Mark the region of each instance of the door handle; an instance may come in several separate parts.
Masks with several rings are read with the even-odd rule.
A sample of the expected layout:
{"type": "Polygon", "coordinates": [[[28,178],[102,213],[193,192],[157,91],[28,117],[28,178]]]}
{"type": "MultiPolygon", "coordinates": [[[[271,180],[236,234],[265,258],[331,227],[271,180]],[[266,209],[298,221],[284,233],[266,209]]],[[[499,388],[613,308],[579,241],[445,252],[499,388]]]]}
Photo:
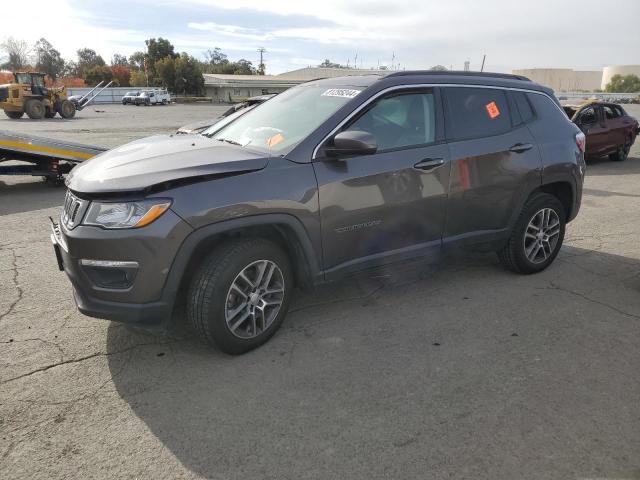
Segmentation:
{"type": "Polygon", "coordinates": [[[509,148],[509,151],[515,153],[523,153],[533,148],[533,145],[529,143],[524,144],[520,143],[518,143],[509,148]]]}
{"type": "Polygon", "coordinates": [[[414,168],[427,171],[434,169],[443,165],[445,162],[443,158],[425,158],[414,165],[414,168]]]}

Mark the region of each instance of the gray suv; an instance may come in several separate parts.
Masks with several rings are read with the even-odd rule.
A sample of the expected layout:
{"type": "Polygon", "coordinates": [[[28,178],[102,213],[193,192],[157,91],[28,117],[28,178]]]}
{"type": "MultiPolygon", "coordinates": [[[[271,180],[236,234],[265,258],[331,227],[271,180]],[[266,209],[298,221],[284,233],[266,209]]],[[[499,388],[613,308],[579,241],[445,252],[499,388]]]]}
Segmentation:
{"type": "Polygon", "coordinates": [[[67,178],[68,191],[59,225],[54,223],[52,239],[59,264],[71,280],[78,307],[83,314],[150,327],[167,327],[177,304],[185,304],[190,323],[203,339],[230,354],[243,353],[267,341],[279,328],[287,312],[294,289],[333,280],[348,274],[411,258],[439,255],[443,249],[462,247],[496,251],[502,263],[512,271],[528,274],[542,271],[554,261],[564,239],[565,225],[579,213],[583,185],[585,137],[563,112],[552,91],[525,78],[512,75],[416,71],[394,73],[384,76],[354,76],[309,82],[290,89],[223,127],[194,136],[156,136],[136,141],[99,155],[75,168],[67,178]]]}

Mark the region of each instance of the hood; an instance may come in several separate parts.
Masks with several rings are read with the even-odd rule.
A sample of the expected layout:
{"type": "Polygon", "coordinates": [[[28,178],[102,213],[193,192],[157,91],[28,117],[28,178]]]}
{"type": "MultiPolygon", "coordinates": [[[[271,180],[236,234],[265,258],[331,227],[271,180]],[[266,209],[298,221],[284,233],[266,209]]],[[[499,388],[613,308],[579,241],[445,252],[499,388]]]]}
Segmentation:
{"type": "Polygon", "coordinates": [[[132,142],[91,158],[73,169],[68,176],[66,183],[71,190],[83,193],[102,193],[139,191],[151,186],[169,181],[208,175],[245,172],[263,169],[267,164],[269,159],[240,147],[199,136],[189,136],[157,135],[132,142]]]}

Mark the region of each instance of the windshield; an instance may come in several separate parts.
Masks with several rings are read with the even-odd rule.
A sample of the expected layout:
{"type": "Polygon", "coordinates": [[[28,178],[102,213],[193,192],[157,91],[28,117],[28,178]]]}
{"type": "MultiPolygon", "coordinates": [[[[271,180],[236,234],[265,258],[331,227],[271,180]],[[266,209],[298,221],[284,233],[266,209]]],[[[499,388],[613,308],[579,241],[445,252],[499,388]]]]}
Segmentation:
{"type": "Polygon", "coordinates": [[[258,105],[256,104],[249,106],[245,107],[238,110],[229,115],[223,117],[215,123],[202,132],[201,134],[210,137],[235,120],[248,112],[253,109],[258,105]]]}
{"type": "Polygon", "coordinates": [[[217,132],[211,137],[214,139],[244,146],[267,153],[276,154],[284,154],[291,150],[337,110],[360,92],[361,88],[329,88],[325,85],[303,85],[289,89],[242,116],[217,132]]]}

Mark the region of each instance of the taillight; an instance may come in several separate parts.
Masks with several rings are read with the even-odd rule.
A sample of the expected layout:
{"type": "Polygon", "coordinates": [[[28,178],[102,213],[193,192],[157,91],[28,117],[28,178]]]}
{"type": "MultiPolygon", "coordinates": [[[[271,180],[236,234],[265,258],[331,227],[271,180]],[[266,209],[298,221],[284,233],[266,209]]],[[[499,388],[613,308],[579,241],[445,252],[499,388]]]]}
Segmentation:
{"type": "Polygon", "coordinates": [[[575,141],[577,146],[582,153],[585,153],[586,147],[586,137],[584,133],[580,132],[575,134],[575,141]]]}

